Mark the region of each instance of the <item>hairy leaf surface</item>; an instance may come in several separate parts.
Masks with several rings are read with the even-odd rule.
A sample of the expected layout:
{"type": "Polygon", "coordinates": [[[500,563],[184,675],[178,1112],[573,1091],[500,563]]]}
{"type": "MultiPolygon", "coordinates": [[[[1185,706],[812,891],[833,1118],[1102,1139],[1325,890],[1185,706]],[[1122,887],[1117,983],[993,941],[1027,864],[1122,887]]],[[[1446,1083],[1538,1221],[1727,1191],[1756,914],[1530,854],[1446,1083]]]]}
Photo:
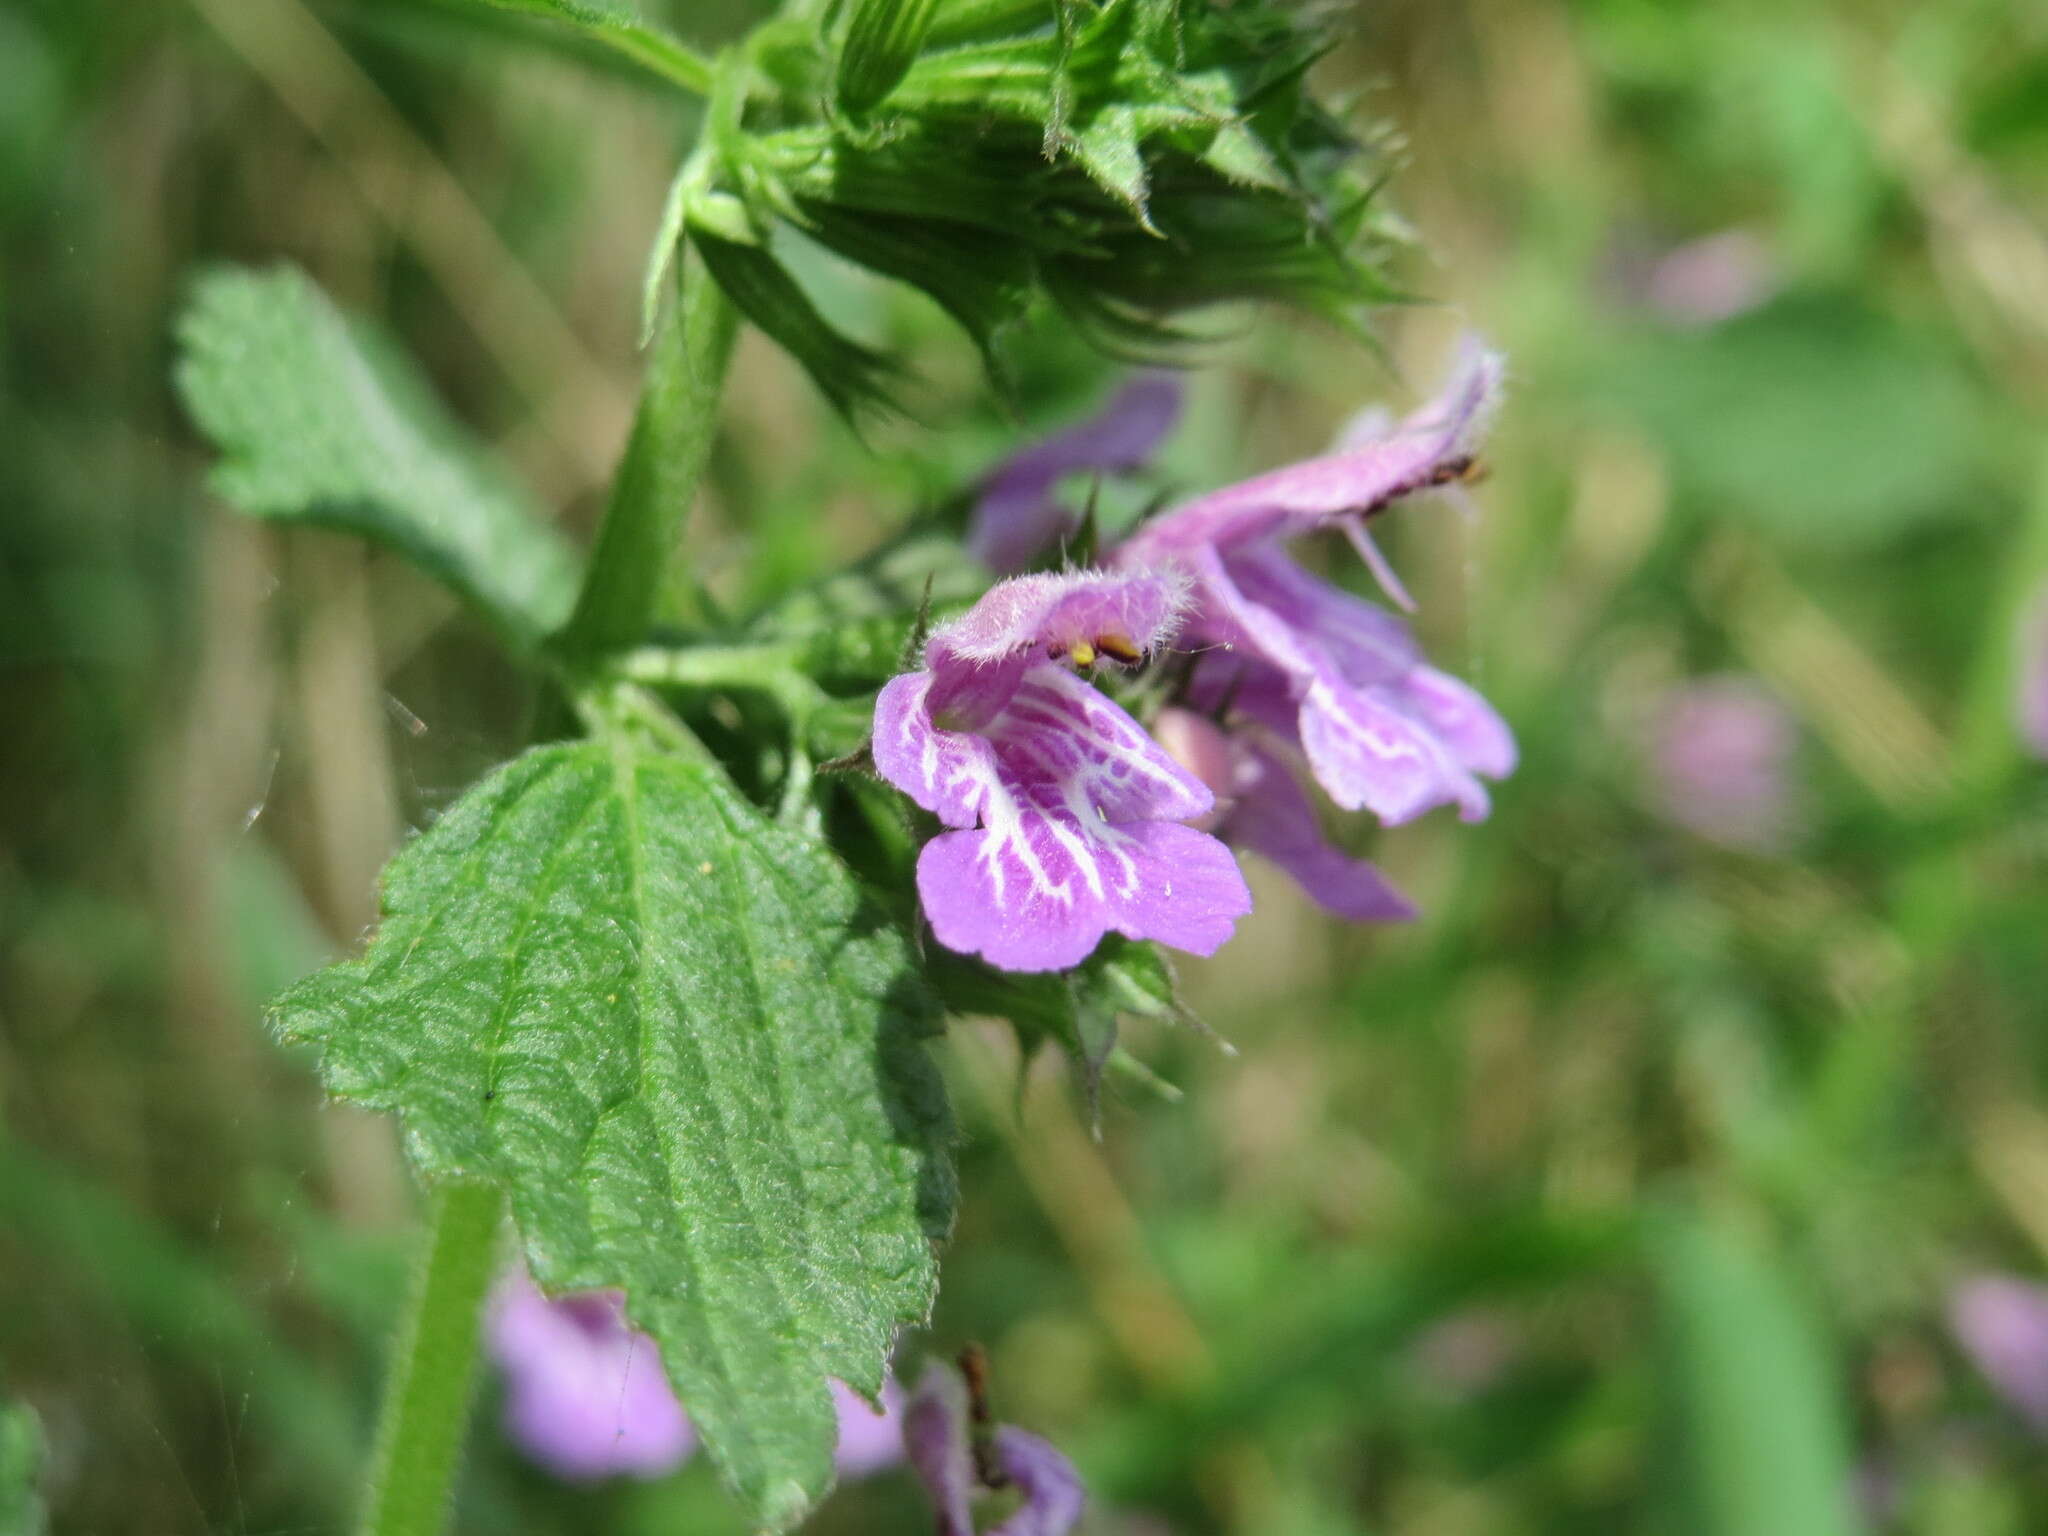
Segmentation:
{"type": "Polygon", "coordinates": [[[484,1176],[507,1188],[533,1274],[549,1290],[623,1286],[633,1320],[659,1341],[671,1378],[715,1460],[765,1528],[787,1529],[831,1483],[835,1424],[826,1376],[875,1392],[897,1327],[924,1318],[936,1287],[932,1244],[950,1220],[949,1117],[923,1042],[937,1018],[897,932],[865,909],[846,870],[824,847],[768,823],[712,767],[610,741],[535,748],[482,782],[389,867],[383,924],[367,955],[301,982],[277,1006],[282,1033],[322,1046],[327,1083],[338,1096],[401,1114],[411,1155],[425,1176],[484,1176]]]}
{"type": "Polygon", "coordinates": [[[304,274],[284,266],[273,270],[219,269],[201,279],[178,327],[183,352],[176,378],[187,408],[224,455],[212,478],[220,494],[247,514],[334,527],[391,547],[465,597],[511,640],[529,646],[565,619],[575,592],[575,557],[515,483],[492,464],[449,416],[416,370],[382,334],[344,316],[304,274]]]}

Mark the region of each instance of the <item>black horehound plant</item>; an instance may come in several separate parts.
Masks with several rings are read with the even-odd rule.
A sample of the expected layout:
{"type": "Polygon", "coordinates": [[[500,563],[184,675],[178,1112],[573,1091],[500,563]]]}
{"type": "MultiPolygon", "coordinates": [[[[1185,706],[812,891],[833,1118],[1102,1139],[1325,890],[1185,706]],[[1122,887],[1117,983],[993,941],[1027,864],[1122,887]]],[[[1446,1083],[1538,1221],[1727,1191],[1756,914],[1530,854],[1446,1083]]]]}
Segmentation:
{"type": "MultiPolygon", "coordinates": [[[[1390,821],[1448,802],[1475,816],[1513,748],[1483,701],[1425,664],[1396,616],[1309,577],[1281,551],[1285,537],[1328,523],[1367,541],[1365,518],[1464,475],[1498,386],[1498,361],[1475,348],[1441,401],[1316,460],[1167,511],[1083,562],[1012,473],[1005,546],[1037,571],[994,570],[974,557],[955,513],[917,520],[869,560],[759,612],[715,619],[666,611],[664,574],[713,443],[737,327],[758,326],[851,418],[889,407],[906,369],[830,320],[788,252],[805,243],[930,296],[974,340],[1000,393],[1021,327],[1068,326],[1118,360],[1173,360],[1201,311],[1246,301],[1291,306],[1351,328],[1392,292],[1382,272],[1399,227],[1376,198],[1382,159],[1312,98],[1305,79],[1326,38],[1266,0],[794,0],[716,58],[594,0],[504,0],[545,28],[620,52],[704,109],[661,216],[644,295],[647,379],[593,547],[572,551],[518,483],[471,443],[392,344],[289,269],[205,273],[181,321],[178,386],[219,456],[215,489],[248,515],[335,527],[390,548],[456,593],[562,703],[537,742],[473,786],[391,861],[367,950],[292,987],[273,1010],[281,1037],[314,1045],[332,1095],[397,1114],[411,1165],[431,1194],[431,1237],[390,1370],[364,1529],[438,1531],[466,1421],[479,1319],[508,1209],[526,1270],[547,1293],[621,1292],[725,1482],[762,1531],[799,1525],[833,1480],[832,1378],[873,1399],[899,1331],[928,1317],[953,1203],[949,1113],[929,1051],[948,1012],[1001,1015],[1102,1070],[1120,1013],[1177,1011],[1161,944],[1209,953],[1249,905],[1233,847],[1273,857],[1334,911],[1387,918],[1406,909],[1372,869],[1322,841],[1301,775],[1390,821]]],[[[1064,468],[1131,469],[1158,435],[1112,414],[1016,461],[1049,488],[1064,468]]],[[[962,1521],[958,1477],[939,1491],[949,1529],[962,1521]]]]}

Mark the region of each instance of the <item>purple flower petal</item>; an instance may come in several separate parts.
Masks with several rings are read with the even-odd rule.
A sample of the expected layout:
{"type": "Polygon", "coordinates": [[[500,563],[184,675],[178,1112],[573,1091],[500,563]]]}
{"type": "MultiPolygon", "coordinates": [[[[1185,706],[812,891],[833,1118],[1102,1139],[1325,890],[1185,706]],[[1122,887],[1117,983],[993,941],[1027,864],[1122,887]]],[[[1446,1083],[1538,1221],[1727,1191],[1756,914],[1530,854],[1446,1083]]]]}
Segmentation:
{"type": "Polygon", "coordinates": [[[1375,511],[1394,500],[1444,482],[1472,454],[1499,400],[1504,371],[1501,357],[1468,338],[1448,384],[1434,401],[1402,421],[1390,434],[1320,458],[1308,460],[1194,499],[1141,527],[1119,552],[1133,566],[1156,564],[1194,546],[1226,547],[1304,532],[1337,515],[1375,511]]]}
{"type": "Polygon", "coordinates": [[[997,1465],[1023,1495],[1024,1503],[988,1536],[1067,1536],[1079,1520],[1085,1504],[1085,1492],[1071,1462],[1046,1440],[1014,1427],[1002,1426],[995,1433],[993,1444],[997,1465]]]}
{"type": "Polygon", "coordinates": [[[1151,939],[1200,955],[1212,954],[1230,937],[1236,919],[1250,911],[1250,894],[1227,847],[1209,835],[1167,821],[1085,825],[1067,814],[1021,809],[985,831],[943,833],[927,844],[918,860],[917,881],[922,903],[939,942],[956,951],[981,954],[992,965],[1016,971],[1058,970],[1081,963],[1112,928],[1134,939],[1151,939]]]}
{"type": "Polygon", "coordinates": [[[970,553],[999,574],[1019,570],[1073,525],[1073,515],[1053,497],[1061,478],[1082,471],[1127,471],[1142,467],[1178,421],[1183,393],[1177,377],[1150,372],[1128,381],[1095,416],[1046,438],[1012,456],[986,477],[969,525],[967,544],[970,553]]]}
{"type": "MultiPolygon", "coordinates": [[[[904,1439],[908,1459],[934,1500],[938,1516],[937,1536],[975,1536],[970,1505],[980,1482],[972,1447],[967,1390],[957,1371],[940,1361],[929,1362],[905,1410],[904,1439]]],[[[1078,1521],[1086,1501],[1082,1485],[1069,1460],[1046,1440],[1010,1426],[997,1426],[990,1442],[995,1472],[1022,1495],[1022,1503],[1010,1517],[987,1536],[1066,1536],[1078,1521]]]]}
{"type": "Polygon", "coordinates": [[[1430,666],[1416,666],[1393,688],[1404,710],[1420,721],[1463,769],[1494,779],[1511,775],[1519,757],[1512,734],[1496,711],[1470,686],[1430,666]]]}
{"type": "Polygon", "coordinates": [[[1157,745],[1121,708],[1056,662],[1033,662],[1003,705],[974,732],[950,729],[934,720],[935,674],[919,673],[891,680],[878,699],[873,750],[878,771],[952,826],[968,828],[935,837],[919,854],[917,881],[923,907],[941,944],[1011,970],[1053,970],[1080,963],[1111,929],[1207,955],[1220,946],[1251,901],[1229,850],[1202,832],[1174,824],[1212,810],[1213,793],[1157,745]]]}
{"type": "Polygon", "coordinates": [[[695,1448],[695,1432],[668,1384],[656,1344],[625,1321],[623,1297],[612,1291],[549,1300],[520,1272],[502,1282],[494,1299],[489,1324],[490,1347],[506,1376],[505,1425],[509,1436],[529,1457],[563,1479],[586,1481],[622,1474],[648,1478],[665,1475],[687,1460],[695,1448]]]}
{"type": "Polygon", "coordinates": [[[2048,1437],[2048,1288],[2004,1275],[1983,1275],[1961,1282],[1951,1293],[1948,1310],[1950,1325],[1962,1347],[1998,1393],[2031,1424],[2036,1432],[2048,1437]]]}
{"type": "Polygon", "coordinates": [[[1489,808],[1488,796],[1471,773],[1459,766],[1431,733],[1403,709],[1390,689],[1356,689],[1331,670],[1320,668],[1301,699],[1300,738],[1315,776],[1341,809],[1369,809],[1388,825],[1400,825],[1443,803],[1457,803],[1465,820],[1483,819],[1489,808]]]}
{"type": "Polygon", "coordinates": [[[1397,617],[1315,580],[1278,553],[1259,546],[1227,557],[1215,550],[1193,550],[1186,557],[1198,591],[1192,635],[1256,659],[1243,681],[1261,685],[1231,703],[1302,744],[1315,776],[1336,803],[1347,810],[1369,809],[1390,825],[1405,822],[1440,804],[1456,804],[1468,821],[1485,816],[1490,801],[1474,774],[1514,760],[1507,730],[1476,696],[1437,672],[1422,668],[1411,636],[1397,617]],[[1298,712],[1294,722],[1278,719],[1271,679],[1278,672],[1298,712]]]}
{"type": "Polygon", "coordinates": [[[892,1374],[884,1380],[879,1412],[850,1387],[835,1379],[829,1382],[838,1422],[838,1438],[835,1453],[835,1466],[842,1479],[855,1479],[870,1476],[904,1460],[903,1420],[904,1394],[892,1374]]]}
{"type": "Polygon", "coordinates": [[[923,671],[894,677],[878,694],[871,750],[880,775],[950,827],[974,827],[1000,774],[993,744],[987,737],[970,731],[943,730],[933,722],[929,699],[936,680],[932,673],[923,671]]]}
{"type": "Polygon", "coordinates": [[[1262,855],[1286,871],[1316,903],[1334,915],[1356,921],[1408,921],[1416,917],[1416,910],[1370,862],[1349,856],[1326,839],[1312,805],[1290,769],[1268,750],[1254,746],[1245,750],[1237,798],[1220,830],[1225,839],[1262,855]]]}
{"type": "Polygon", "coordinates": [[[1188,820],[1197,830],[1212,831],[1227,813],[1237,791],[1238,752],[1229,736],[1212,720],[1189,709],[1171,706],[1161,710],[1153,722],[1151,735],[1165,753],[1197,779],[1215,798],[1216,804],[1204,815],[1188,820]]]}
{"type": "Polygon", "coordinates": [[[936,670],[958,663],[985,664],[1031,650],[1061,656],[1106,635],[1120,639],[1139,652],[1152,650],[1170,639],[1188,599],[1188,581],[1170,568],[1141,571],[1072,571],[1015,577],[994,586],[967,613],[934,631],[926,648],[926,662],[936,670]]]}
{"type": "Polygon", "coordinates": [[[956,1371],[940,1361],[928,1362],[904,1410],[903,1438],[906,1456],[931,1497],[938,1514],[937,1536],[975,1536],[970,1503],[977,1481],[969,1437],[967,1388],[956,1371]]]}
{"type": "Polygon", "coordinates": [[[1232,584],[1243,599],[1285,616],[1297,631],[1315,640],[1348,680],[1360,686],[1391,681],[1404,676],[1422,661],[1421,649],[1405,622],[1377,605],[1308,574],[1276,545],[1264,544],[1233,552],[1226,559],[1232,584]]]}
{"type": "Polygon", "coordinates": [[[1213,793],[1162,749],[1123,708],[1058,664],[1041,663],[1031,669],[1005,708],[985,729],[1009,780],[1042,808],[1064,810],[1082,822],[1179,821],[1203,815],[1213,808],[1213,793]]]}

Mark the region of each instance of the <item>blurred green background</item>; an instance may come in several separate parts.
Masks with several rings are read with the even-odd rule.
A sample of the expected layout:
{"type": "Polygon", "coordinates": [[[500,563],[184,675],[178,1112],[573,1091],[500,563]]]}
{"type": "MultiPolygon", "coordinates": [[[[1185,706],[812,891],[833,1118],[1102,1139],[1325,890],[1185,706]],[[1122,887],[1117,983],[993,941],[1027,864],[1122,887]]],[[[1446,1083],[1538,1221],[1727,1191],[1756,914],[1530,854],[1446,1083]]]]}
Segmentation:
{"type": "MultiPolygon", "coordinates": [[[[1439,508],[1391,519],[1387,536],[1438,662],[1478,683],[1516,726],[1525,761],[1480,827],[1435,818],[1367,842],[1425,913],[1408,929],[1343,932],[1257,870],[1258,912],[1217,960],[1182,968],[1191,997],[1240,1054],[1156,1028],[1132,1043],[1186,1098],[1112,1097],[1095,1146],[1063,1063],[1039,1061],[1018,1104],[1008,1035],[966,1021],[943,1052],[963,1124],[963,1201],[934,1340],[987,1344],[1002,1411],[1070,1450],[1095,1493],[1095,1533],[2014,1533],[2048,1530],[2048,1460],[1948,1334],[1945,1298],[1972,1271],[2040,1272],[2048,1249],[2048,774],[2023,756],[2009,710],[2019,616],[2048,566],[2048,11],[2017,3],[1407,1],[1345,9],[1321,78],[1406,140],[1394,196],[1422,241],[1402,277],[1437,302],[1387,315],[1383,359],[1332,333],[1261,316],[1218,343],[1167,471],[1197,487],[1316,450],[1359,404],[1415,397],[1467,322],[1508,351],[1514,382],[1473,523],[1439,508]],[[1716,840],[1674,818],[1654,739],[1678,684],[1731,673],[1755,680],[1793,720],[1790,803],[1770,838],[1716,840]]],[[[395,842],[523,740],[533,702],[477,630],[421,578],[338,537],[251,526],[205,494],[203,452],[169,394],[170,317],[196,263],[295,259],[347,305],[383,317],[579,535],[588,531],[637,386],[638,276],[691,114],[607,60],[408,0],[13,0],[0,19],[0,1378],[34,1413],[52,1529],[104,1536],[344,1531],[416,1210],[389,1126],[319,1104],[308,1062],[268,1043],[259,1008],[281,983],[354,944],[374,914],[374,874],[395,842]]],[[[758,597],[829,569],[1087,398],[1108,375],[1052,346],[1028,368],[1021,421],[991,408],[966,345],[911,303],[830,273],[840,301],[939,380],[930,422],[855,444],[786,360],[749,337],[686,561],[718,592],[758,597]]],[[[470,1532],[737,1532],[706,1466],[656,1484],[568,1490],[521,1465],[481,1408],[458,1523],[470,1532]]],[[[918,1495],[900,1473],[835,1495],[820,1532],[921,1530],[918,1495]]],[[[669,0],[675,29],[708,46],[756,19],[745,0],[669,0]]],[[[0,1417],[0,1484],[34,1431],[0,1417]]]]}

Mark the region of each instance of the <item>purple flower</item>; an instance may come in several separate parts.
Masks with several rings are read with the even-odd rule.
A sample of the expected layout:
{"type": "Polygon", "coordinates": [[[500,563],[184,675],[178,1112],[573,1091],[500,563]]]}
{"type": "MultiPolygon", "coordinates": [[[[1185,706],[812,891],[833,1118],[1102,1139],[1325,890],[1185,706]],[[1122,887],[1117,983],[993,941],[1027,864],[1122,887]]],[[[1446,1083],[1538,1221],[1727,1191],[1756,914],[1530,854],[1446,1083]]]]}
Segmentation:
{"type": "MultiPolygon", "coordinates": [[[[660,1478],[684,1464],[694,1452],[697,1435],[667,1380],[655,1341],[628,1325],[622,1293],[597,1290],[549,1300],[521,1271],[513,1271],[497,1286],[488,1321],[489,1346],[506,1379],[505,1426],[509,1437],[535,1462],[567,1481],[592,1481],[615,1475],[660,1478]]],[[[838,1417],[837,1469],[841,1478],[864,1478],[902,1461],[902,1389],[891,1375],[883,1382],[880,1413],[837,1379],[828,1382],[838,1417]]]]}
{"type": "Polygon", "coordinates": [[[1692,326],[1716,325],[1752,310],[1770,298],[1780,279],[1766,244],[1749,230],[1730,229],[1689,242],[1667,253],[1648,274],[1645,296],[1651,306],[1673,321],[1692,326]]]}
{"type": "Polygon", "coordinates": [[[851,1388],[836,1379],[830,1382],[839,1430],[834,1462],[841,1479],[861,1479],[895,1466],[904,1459],[902,1415],[904,1393],[892,1374],[885,1379],[881,1393],[881,1411],[871,1406],[851,1388]]]}
{"type": "Polygon", "coordinates": [[[1995,1389],[2040,1434],[2048,1437],[2048,1288],[2005,1275],[1979,1275],[1957,1284],[1950,1294],[1948,1309],[1950,1326],[1963,1349],[1995,1389]]]}
{"type": "Polygon", "coordinates": [[[968,551],[999,575],[1018,571],[1074,524],[1073,514],[1053,496],[1062,478],[1081,471],[1126,472],[1141,467],[1177,423],[1182,403],[1181,383],[1172,375],[1150,372],[1131,379],[1094,416],[1023,449],[999,465],[983,480],[967,533],[968,551]]]}
{"type": "Polygon", "coordinates": [[[1466,473],[1500,391],[1502,365],[1498,356],[1470,343],[1449,385],[1433,403],[1388,429],[1368,418],[1354,425],[1339,451],[1198,498],[1143,526],[1110,557],[1119,570],[1181,568],[1193,579],[1183,644],[1207,649],[1195,671],[1190,697],[1197,708],[1230,708],[1304,754],[1312,774],[1341,808],[1371,810],[1388,824],[1405,822],[1440,804],[1455,804],[1468,821],[1486,815],[1490,801],[1478,777],[1502,777],[1515,765],[1515,745],[1503,722],[1474,690],[1425,663],[1413,635],[1396,615],[1309,575],[1284,552],[1287,538],[1329,526],[1344,530],[1373,561],[1365,520],[1407,496],[1455,483],[1466,473]]]}
{"type": "Polygon", "coordinates": [[[877,699],[873,751],[878,772],[953,829],[927,842],[918,859],[917,883],[925,912],[940,943],[1014,971],[1054,970],[1076,965],[1112,930],[1203,954],[1215,952],[1250,906],[1248,891],[1227,847],[1181,822],[1212,810],[1213,794],[1160,748],[1127,713],[1061,664],[1138,660],[1172,636],[1186,600],[1186,583],[1170,572],[1067,573],[1016,578],[996,585],[969,613],[931,634],[921,670],[892,679],[877,699]]]}
{"type": "Polygon", "coordinates": [[[1233,846],[1255,851],[1288,873],[1316,903],[1334,915],[1357,921],[1407,921],[1416,915],[1413,907],[1370,862],[1349,856],[1327,838],[1307,793],[1277,747],[1245,731],[1228,734],[1209,719],[1182,707],[1162,711],[1152,730],[1163,747],[1218,796],[1217,809],[1197,824],[1233,846]]]}
{"type": "Polygon", "coordinates": [[[2026,747],[2038,758],[2048,762],[2048,592],[2044,592],[2023,627],[2021,641],[2023,652],[2020,661],[2017,707],[2018,728],[2026,747]]]}
{"type": "Polygon", "coordinates": [[[564,1480],[588,1481],[621,1474],[644,1478],[661,1477],[684,1463],[694,1451],[696,1434],[668,1384],[655,1342],[627,1324],[621,1292],[590,1292],[549,1301],[521,1271],[499,1284],[489,1320],[490,1347],[506,1376],[505,1425],[510,1438],[535,1461],[564,1480]]]}
{"type": "Polygon", "coordinates": [[[1781,703],[1756,681],[1739,675],[1701,679],[1669,691],[1658,710],[1652,745],[1656,796],[1663,813],[1675,823],[1724,846],[1762,852],[1781,847],[1793,833],[1796,819],[1790,767],[1798,745],[1797,725],[1781,703]]]}
{"type": "Polygon", "coordinates": [[[1085,1492],[1069,1460],[1046,1440],[1010,1426],[997,1426],[988,1440],[984,1457],[977,1459],[966,1386],[954,1368],[935,1361],[927,1365],[905,1411],[904,1439],[908,1458],[938,1508],[937,1536],[974,1536],[971,1502],[980,1486],[1012,1486],[1022,1495],[1022,1505],[986,1536],[1066,1536],[1078,1522],[1085,1503],[1085,1492]],[[985,1466],[994,1476],[986,1485],[979,1468],[985,1466]]]}

